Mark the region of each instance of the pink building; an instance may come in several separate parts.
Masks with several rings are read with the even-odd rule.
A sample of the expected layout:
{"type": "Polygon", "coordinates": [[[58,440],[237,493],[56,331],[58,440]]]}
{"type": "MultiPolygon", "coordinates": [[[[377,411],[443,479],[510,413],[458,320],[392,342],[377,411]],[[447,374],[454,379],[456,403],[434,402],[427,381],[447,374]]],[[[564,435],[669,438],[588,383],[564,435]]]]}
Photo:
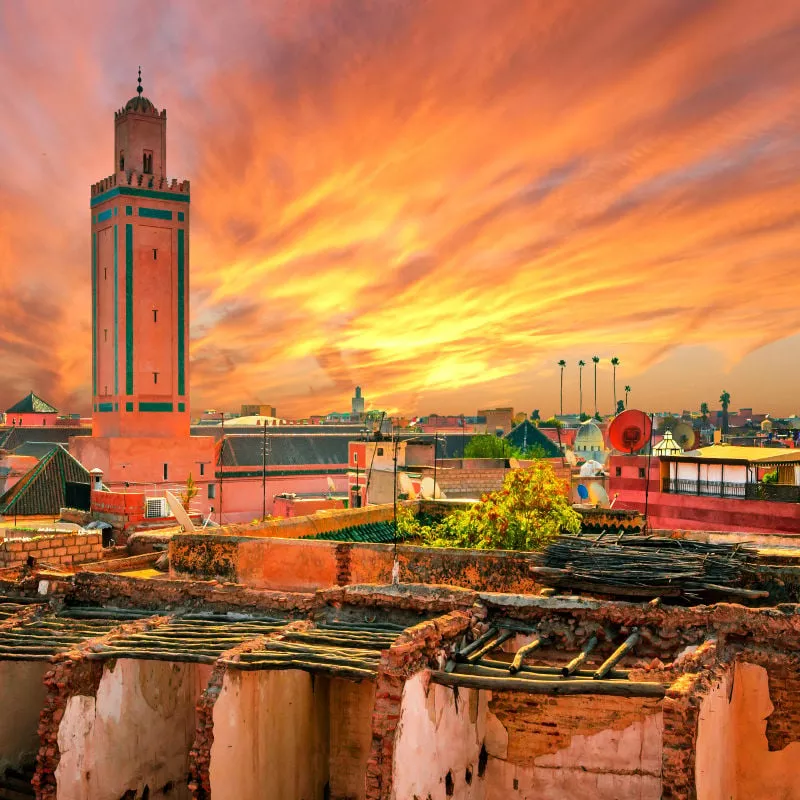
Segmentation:
{"type": "Polygon", "coordinates": [[[93,361],[93,437],[71,439],[70,450],[88,469],[101,468],[108,485],[160,486],[185,482],[190,472],[209,501],[206,485],[213,477],[213,438],[190,436],[189,423],[189,182],[167,179],[166,142],[166,110],[159,111],[142,93],[140,76],[136,96],[114,115],[114,174],[91,186],[91,261],[93,361]]]}
{"type": "Polygon", "coordinates": [[[8,409],[5,413],[5,424],[12,427],[45,427],[57,425],[58,413],[55,408],[31,391],[28,395],[8,409]]]}

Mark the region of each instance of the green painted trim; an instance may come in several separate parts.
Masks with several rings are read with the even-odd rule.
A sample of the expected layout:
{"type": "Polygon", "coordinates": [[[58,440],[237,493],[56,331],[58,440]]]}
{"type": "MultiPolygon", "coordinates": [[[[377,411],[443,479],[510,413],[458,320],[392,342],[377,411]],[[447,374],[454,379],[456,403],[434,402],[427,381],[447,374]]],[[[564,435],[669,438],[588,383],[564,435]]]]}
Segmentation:
{"type": "Polygon", "coordinates": [[[133,224],[126,224],[126,284],[125,288],[126,302],[125,332],[126,336],[126,394],[132,395],[134,391],[133,350],[134,345],[133,330],[133,224]]]}
{"type": "Polygon", "coordinates": [[[98,411],[102,413],[114,411],[112,402],[107,402],[105,403],[100,403],[98,406],[98,411]]]}
{"type": "Polygon", "coordinates": [[[114,267],[113,271],[114,285],[113,289],[114,305],[114,326],[113,335],[114,357],[114,394],[119,395],[119,355],[118,351],[119,337],[119,319],[118,308],[119,304],[118,289],[118,225],[114,224],[114,246],[113,251],[114,267]]]}
{"type": "Polygon", "coordinates": [[[104,222],[112,218],[113,214],[113,209],[109,208],[101,212],[97,215],[97,222],[100,223],[104,222]]]}
{"type": "Polygon", "coordinates": [[[97,238],[96,233],[92,233],[92,268],[91,281],[92,303],[92,377],[93,395],[97,396],[97,366],[98,362],[97,355],[97,251],[97,238]]]}
{"type": "Polygon", "coordinates": [[[128,205],[126,205],[126,216],[132,216],[133,214],[133,210],[132,206],[128,205]]]}
{"type": "Polygon", "coordinates": [[[139,217],[167,220],[172,220],[173,215],[171,210],[155,209],[144,207],[139,207],[138,212],[139,217]]]}
{"type": "MultiPolygon", "coordinates": [[[[348,468],[327,468],[321,467],[318,469],[285,469],[281,470],[268,468],[267,472],[267,476],[319,475],[344,475],[349,473],[348,468]]],[[[223,472],[219,471],[215,471],[215,478],[220,479],[263,477],[263,470],[259,469],[257,470],[247,470],[239,472],[227,471],[223,472]]]]}
{"type": "Polygon", "coordinates": [[[184,230],[177,230],[177,314],[178,374],[177,379],[179,396],[186,396],[185,366],[185,251],[184,230]]]}
{"type": "Polygon", "coordinates": [[[173,412],[173,404],[168,402],[139,402],[139,412],[173,412]]]}
{"type": "Polygon", "coordinates": [[[186,408],[185,407],[185,403],[181,402],[179,403],[178,404],[178,411],[181,412],[185,412],[186,408]]]}
{"type": "Polygon", "coordinates": [[[133,412],[134,410],[134,403],[132,402],[126,402],[125,407],[126,412],[133,412]]]}
{"type": "Polygon", "coordinates": [[[185,214],[182,210],[177,212],[177,217],[178,221],[182,222],[185,221],[185,214]]]}
{"type": "Polygon", "coordinates": [[[118,186],[91,199],[91,206],[92,208],[114,197],[120,196],[141,197],[145,198],[190,203],[190,195],[181,193],[166,192],[127,186],[118,186]]]}

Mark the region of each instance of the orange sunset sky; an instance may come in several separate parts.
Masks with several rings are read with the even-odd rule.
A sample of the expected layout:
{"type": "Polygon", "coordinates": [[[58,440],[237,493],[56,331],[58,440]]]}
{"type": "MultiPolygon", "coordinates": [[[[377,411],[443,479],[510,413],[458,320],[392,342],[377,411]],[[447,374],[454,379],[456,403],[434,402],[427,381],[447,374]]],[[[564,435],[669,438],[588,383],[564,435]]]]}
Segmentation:
{"type": "MultiPolygon", "coordinates": [[[[90,184],[113,172],[113,112],[135,94],[137,65],[142,64],[145,95],[168,112],[168,174],[192,180],[192,407],[236,408],[242,402],[272,402],[283,416],[348,409],[353,385],[362,384],[369,406],[411,413],[474,413],[479,406],[511,405],[520,410],[558,411],[558,359],[566,358],[565,411],[577,411],[577,359],[600,355],[600,410],[612,411],[610,356],[619,356],[618,386],[632,385],[631,404],[652,410],[715,407],[724,388],[733,404],[785,414],[800,412],[800,4],[794,0],[540,0],[303,0],[115,3],[21,0],[0,4],[0,310],[1,408],[33,389],[64,412],[90,410],[90,184]]],[[[591,404],[591,370],[584,372],[584,405],[591,404]]]]}

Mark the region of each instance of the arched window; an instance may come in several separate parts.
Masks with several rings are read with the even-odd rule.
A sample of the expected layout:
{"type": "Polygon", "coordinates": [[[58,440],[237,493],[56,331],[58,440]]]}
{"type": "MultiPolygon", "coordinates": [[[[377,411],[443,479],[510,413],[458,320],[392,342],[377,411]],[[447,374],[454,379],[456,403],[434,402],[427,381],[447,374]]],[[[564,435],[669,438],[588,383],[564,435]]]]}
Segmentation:
{"type": "Polygon", "coordinates": [[[143,153],[143,173],[148,174],[152,174],[153,168],[153,156],[152,151],[146,150],[143,153]]]}

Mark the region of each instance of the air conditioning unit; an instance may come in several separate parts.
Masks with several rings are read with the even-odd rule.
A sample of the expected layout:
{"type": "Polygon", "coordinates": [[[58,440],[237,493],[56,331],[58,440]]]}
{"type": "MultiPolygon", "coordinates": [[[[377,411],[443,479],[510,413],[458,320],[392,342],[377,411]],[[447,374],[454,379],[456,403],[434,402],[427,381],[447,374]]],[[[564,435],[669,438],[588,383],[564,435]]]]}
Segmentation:
{"type": "Polygon", "coordinates": [[[146,498],[145,517],[148,518],[157,518],[170,516],[170,510],[166,498],[161,497],[157,498],[146,498]]]}

